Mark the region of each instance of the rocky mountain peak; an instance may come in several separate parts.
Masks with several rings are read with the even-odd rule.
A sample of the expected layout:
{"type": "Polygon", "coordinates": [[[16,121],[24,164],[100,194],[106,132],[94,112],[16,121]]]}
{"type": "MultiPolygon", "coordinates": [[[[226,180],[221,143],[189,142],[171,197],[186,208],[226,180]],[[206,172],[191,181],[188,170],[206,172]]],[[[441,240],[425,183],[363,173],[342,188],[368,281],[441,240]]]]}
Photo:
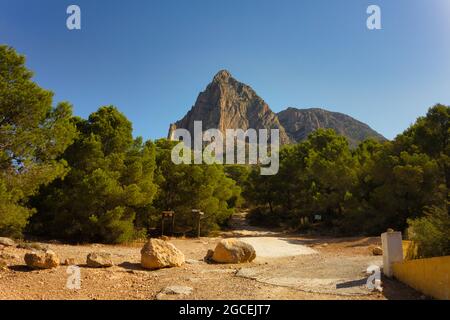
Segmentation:
{"type": "Polygon", "coordinates": [[[220,70],[214,77],[213,82],[227,82],[232,76],[230,72],[226,70],[220,70]]]}
{"type": "Polygon", "coordinates": [[[244,130],[253,129],[280,129],[280,143],[288,143],[289,139],[278,119],[276,115],[263,100],[256,93],[251,87],[240,82],[233,78],[229,72],[225,70],[220,70],[214,77],[212,81],[203,92],[200,93],[195,104],[184,118],[171,125],[169,131],[169,139],[177,128],[185,128],[193,134],[194,121],[202,121],[204,131],[213,128],[220,129],[224,134],[226,129],[240,129],[244,130]]]}

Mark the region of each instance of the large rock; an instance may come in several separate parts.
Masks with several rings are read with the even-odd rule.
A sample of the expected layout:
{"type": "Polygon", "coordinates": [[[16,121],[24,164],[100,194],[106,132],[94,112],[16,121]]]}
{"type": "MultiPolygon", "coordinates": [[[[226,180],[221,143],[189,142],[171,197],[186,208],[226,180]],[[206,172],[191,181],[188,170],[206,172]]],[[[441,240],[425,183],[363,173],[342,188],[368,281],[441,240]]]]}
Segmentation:
{"type": "Polygon", "coordinates": [[[170,267],[177,267],[183,265],[185,261],[185,257],[183,253],[179,250],[172,244],[162,240],[156,239],[150,239],[144,246],[141,251],[141,264],[143,268],[150,269],[158,269],[170,267]]]}
{"type": "Polygon", "coordinates": [[[88,254],[86,262],[89,267],[96,268],[105,268],[113,266],[112,257],[110,253],[102,252],[95,252],[88,254]]]}
{"type": "Polygon", "coordinates": [[[9,246],[14,246],[16,245],[15,241],[9,238],[1,237],[0,238],[0,245],[8,247],[9,246]]]}
{"type": "Polygon", "coordinates": [[[232,263],[230,264],[250,262],[256,258],[256,253],[254,248],[249,244],[239,240],[235,239],[222,239],[217,245],[212,256],[212,260],[218,263],[232,263]]]}
{"type": "Polygon", "coordinates": [[[36,252],[26,253],[24,259],[27,266],[34,269],[49,269],[57,267],[60,263],[59,259],[56,254],[52,251],[48,250],[44,252],[36,252]]]}

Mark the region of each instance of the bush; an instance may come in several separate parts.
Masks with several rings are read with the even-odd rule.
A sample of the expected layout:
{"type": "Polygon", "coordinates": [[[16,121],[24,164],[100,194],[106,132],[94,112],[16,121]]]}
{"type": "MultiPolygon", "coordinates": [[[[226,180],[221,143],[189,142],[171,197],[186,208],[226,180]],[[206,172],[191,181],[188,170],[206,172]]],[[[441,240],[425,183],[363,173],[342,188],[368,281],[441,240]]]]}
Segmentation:
{"type": "Polygon", "coordinates": [[[29,217],[34,213],[34,209],[29,209],[17,203],[11,196],[8,192],[4,183],[2,179],[0,179],[0,236],[6,236],[10,237],[19,238],[22,236],[22,231],[27,224],[29,217]]]}
{"type": "Polygon", "coordinates": [[[425,216],[417,219],[411,220],[413,219],[408,220],[411,229],[410,238],[417,246],[418,250],[418,257],[424,258],[450,255],[450,217],[447,208],[431,207],[426,210],[425,216]]]}

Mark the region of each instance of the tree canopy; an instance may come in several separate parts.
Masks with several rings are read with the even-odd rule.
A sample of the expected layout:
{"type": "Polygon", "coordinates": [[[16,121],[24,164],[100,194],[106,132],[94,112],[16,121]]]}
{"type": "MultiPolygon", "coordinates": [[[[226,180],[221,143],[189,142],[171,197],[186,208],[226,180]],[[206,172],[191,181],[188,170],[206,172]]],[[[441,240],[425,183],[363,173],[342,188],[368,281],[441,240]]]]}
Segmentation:
{"type": "Polygon", "coordinates": [[[36,193],[40,186],[48,184],[55,179],[64,175],[67,171],[66,161],[60,158],[61,153],[72,143],[76,133],[75,127],[71,121],[72,113],[71,105],[67,103],[61,103],[53,108],[53,93],[42,88],[32,81],[33,74],[25,66],[25,58],[15,52],[12,48],[5,46],[0,46],[0,210],[0,234],[11,235],[20,235],[29,218],[35,211],[27,206],[27,199],[36,193]]]}
{"type": "Polygon", "coordinates": [[[120,242],[132,240],[141,230],[136,229],[134,224],[137,214],[147,214],[157,189],[153,179],[155,167],[155,148],[152,142],[144,143],[141,138],[133,139],[131,122],[113,106],[101,108],[90,116],[88,120],[76,119],[79,134],[76,140],[63,154],[70,167],[69,173],[63,178],[57,180],[43,190],[33,201],[39,212],[32,220],[31,229],[32,233],[79,241],[120,242]]]}

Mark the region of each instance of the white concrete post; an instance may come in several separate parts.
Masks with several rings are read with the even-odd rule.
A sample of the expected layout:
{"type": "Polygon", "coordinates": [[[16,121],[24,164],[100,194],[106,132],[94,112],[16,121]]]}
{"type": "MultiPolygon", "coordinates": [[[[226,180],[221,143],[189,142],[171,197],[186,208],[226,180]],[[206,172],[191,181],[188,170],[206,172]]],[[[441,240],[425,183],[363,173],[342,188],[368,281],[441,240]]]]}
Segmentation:
{"type": "Polygon", "coordinates": [[[402,232],[386,232],[381,235],[383,254],[383,272],[387,277],[393,277],[392,264],[396,262],[403,262],[402,232]]]}

